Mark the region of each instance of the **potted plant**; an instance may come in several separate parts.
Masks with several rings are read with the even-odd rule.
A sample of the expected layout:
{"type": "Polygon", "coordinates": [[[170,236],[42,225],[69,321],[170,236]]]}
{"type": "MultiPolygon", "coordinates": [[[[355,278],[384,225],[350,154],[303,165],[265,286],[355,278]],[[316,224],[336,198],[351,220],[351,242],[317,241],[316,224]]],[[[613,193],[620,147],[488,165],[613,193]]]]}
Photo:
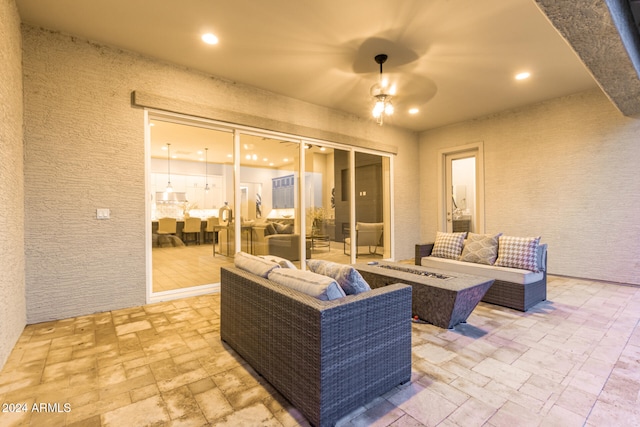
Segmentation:
{"type": "Polygon", "coordinates": [[[312,225],[312,235],[320,235],[325,234],[325,228],[324,223],[327,216],[327,212],[325,208],[319,207],[310,208],[310,213],[312,225]]]}

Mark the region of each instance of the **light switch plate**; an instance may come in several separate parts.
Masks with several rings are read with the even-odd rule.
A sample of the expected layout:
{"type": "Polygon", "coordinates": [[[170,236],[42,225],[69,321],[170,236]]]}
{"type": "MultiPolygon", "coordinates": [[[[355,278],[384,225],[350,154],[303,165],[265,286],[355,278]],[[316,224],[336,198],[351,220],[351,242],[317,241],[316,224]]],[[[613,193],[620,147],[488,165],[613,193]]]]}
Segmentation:
{"type": "Polygon", "coordinates": [[[97,209],[96,218],[99,219],[109,219],[110,217],[110,209],[97,209]]]}

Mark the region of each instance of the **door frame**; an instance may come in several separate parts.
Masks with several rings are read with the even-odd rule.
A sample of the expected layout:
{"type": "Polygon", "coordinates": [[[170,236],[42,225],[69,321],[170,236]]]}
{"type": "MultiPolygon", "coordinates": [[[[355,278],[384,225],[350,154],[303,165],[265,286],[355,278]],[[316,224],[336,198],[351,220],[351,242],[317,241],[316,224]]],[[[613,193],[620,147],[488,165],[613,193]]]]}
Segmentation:
{"type": "Polygon", "coordinates": [[[476,197],[474,221],[474,232],[479,233],[484,233],[485,229],[484,202],[484,153],[483,141],[479,141],[459,146],[446,148],[438,150],[438,165],[437,163],[438,189],[437,207],[438,213],[438,231],[447,232],[447,193],[446,185],[447,157],[452,155],[465,154],[476,158],[476,197]]]}

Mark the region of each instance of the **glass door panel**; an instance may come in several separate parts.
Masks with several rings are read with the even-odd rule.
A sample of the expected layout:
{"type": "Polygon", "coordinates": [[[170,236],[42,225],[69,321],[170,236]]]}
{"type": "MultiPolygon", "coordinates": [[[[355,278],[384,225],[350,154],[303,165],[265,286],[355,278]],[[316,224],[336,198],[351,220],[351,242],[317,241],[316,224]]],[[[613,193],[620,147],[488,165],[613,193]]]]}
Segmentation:
{"type": "Polygon", "coordinates": [[[313,145],[307,145],[305,149],[305,185],[304,194],[306,214],[306,244],[309,248],[308,254],[310,258],[331,260],[336,262],[349,263],[349,259],[344,250],[344,225],[348,225],[350,217],[348,199],[343,202],[341,198],[343,170],[347,180],[346,187],[348,192],[348,160],[349,152],[328,147],[313,145]]]}
{"type": "Polygon", "coordinates": [[[240,139],[240,189],[245,192],[241,200],[242,212],[240,219],[241,223],[241,251],[257,255],[272,255],[290,260],[299,266],[301,238],[298,191],[299,187],[299,143],[295,141],[285,140],[270,136],[241,134],[240,139]]]}
{"type": "Polygon", "coordinates": [[[355,157],[355,236],[355,241],[351,242],[351,250],[359,260],[371,260],[390,257],[390,217],[389,176],[390,162],[388,158],[375,154],[356,152],[355,157]]]}
{"type": "Polygon", "coordinates": [[[219,242],[226,241],[225,228],[218,221],[219,211],[226,201],[233,200],[232,157],[233,139],[231,133],[202,126],[151,117],[149,121],[150,147],[150,172],[152,245],[152,293],[180,290],[191,287],[219,283],[220,266],[230,262],[226,257],[214,257],[214,247],[217,254],[228,249],[233,253],[233,241],[228,247],[219,242]],[[167,230],[159,225],[168,221],[171,227],[167,230]]]}
{"type": "Polygon", "coordinates": [[[466,232],[475,231],[476,215],[476,158],[474,153],[462,153],[450,154],[446,156],[446,206],[447,232],[466,232]]]}

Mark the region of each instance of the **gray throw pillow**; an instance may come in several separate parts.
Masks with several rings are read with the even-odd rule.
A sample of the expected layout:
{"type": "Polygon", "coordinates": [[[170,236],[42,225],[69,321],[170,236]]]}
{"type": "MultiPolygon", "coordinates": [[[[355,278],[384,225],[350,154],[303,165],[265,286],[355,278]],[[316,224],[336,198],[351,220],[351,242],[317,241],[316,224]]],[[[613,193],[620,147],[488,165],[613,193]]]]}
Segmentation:
{"type": "Polygon", "coordinates": [[[275,227],[273,223],[268,223],[265,228],[265,235],[270,235],[277,234],[276,228],[275,227]]]}
{"type": "Polygon", "coordinates": [[[307,260],[307,266],[312,272],[333,278],[340,286],[344,291],[346,295],[350,295],[357,294],[371,290],[370,287],[359,272],[353,266],[322,260],[307,260]]]}
{"type": "Polygon", "coordinates": [[[293,234],[293,225],[291,224],[286,224],[274,223],[275,231],[276,229],[277,234],[293,234]]]}
{"type": "Polygon", "coordinates": [[[488,234],[483,234],[469,233],[460,258],[461,261],[476,263],[489,265],[493,265],[497,259],[498,251],[498,240],[502,233],[499,233],[494,235],[488,234]]]}

